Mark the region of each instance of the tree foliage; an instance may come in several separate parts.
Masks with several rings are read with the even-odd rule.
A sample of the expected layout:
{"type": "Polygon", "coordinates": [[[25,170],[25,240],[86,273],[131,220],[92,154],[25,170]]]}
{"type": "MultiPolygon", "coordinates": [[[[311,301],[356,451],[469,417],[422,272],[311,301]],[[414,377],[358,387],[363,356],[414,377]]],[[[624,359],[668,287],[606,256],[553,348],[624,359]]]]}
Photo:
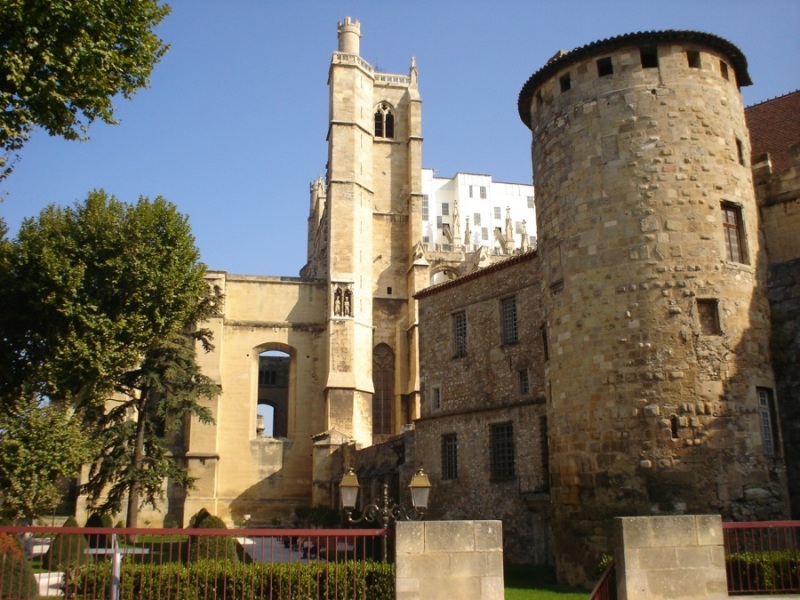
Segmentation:
{"type": "MultiPolygon", "coordinates": [[[[0,146],[8,155],[22,147],[36,125],[51,134],[73,140],[83,139],[90,124],[96,120],[115,125],[113,98],[118,95],[128,99],[139,89],[147,86],[153,68],[168,48],[153,30],[169,12],[169,5],[159,5],[159,0],[4,0],[0,5],[0,146]]],[[[0,179],[8,174],[10,167],[0,165],[0,179]]]]}
{"type": "Polygon", "coordinates": [[[0,351],[5,355],[0,363],[0,398],[13,401],[22,396],[45,397],[77,408],[102,405],[126,372],[133,368],[151,347],[182,329],[209,291],[204,280],[205,271],[186,218],[161,196],[152,201],[142,197],[135,205],[126,204],[102,191],[93,191],[84,202],[66,208],[50,205],[36,218],[23,221],[16,239],[6,245],[0,303],[16,308],[0,315],[0,351]]]}
{"type": "Polygon", "coordinates": [[[91,442],[84,433],[81,421],[68,411],[56,406],[40,406],[33,401],[25,399],[0,413],[0,489],[2,493],[1,516],[12,521],[23,520],[29,521],[37,516],[51,511],[61,498],[60,482],[78,475],[81,465],[89,461],[93,455],[91,442]]]}
{"type": "MultiPolygon", "coordinates": [[[[217,386],[200,372],[194,346],[210,349],[211,333],[198,325],[214,311],[216,298],[204,280],[205,271],[185,217],[163,198],[127,204],[96,190],[85,201],[68,208],[49,206],[37,218],[24,220],[16,239],[0,243],[0,304],[15,309],[0,312],[0,400],[10,415],[21,413],[31,422],[68,409],[80,417],[83,429],[70,429],[76,440],[89,431],[100,452],[94,455],[89,494],[104,512],[118,512],[122,496],[127,492],[138,502],[140,495],[152,504],[160,495],[164,477],[181,484],[190,484],[185,473],[174,460],[165,436],[192,416],[206,422],[212,417],[199,399],[217,394],[217,386]],[[108,501],[100,500],[107,486],[110,490],[108,501]]],[[[30,453],[42,442],[38,436],[23,439],[30,453]]],[[[65,469],[70,465],[64,452],[54,451],[53,461],[64,461],[65,469]]],[[[0,428],[0,442],[14,439],[0,428]]],[[[3,486],[19,483],[10,479],[3,486]]]]}

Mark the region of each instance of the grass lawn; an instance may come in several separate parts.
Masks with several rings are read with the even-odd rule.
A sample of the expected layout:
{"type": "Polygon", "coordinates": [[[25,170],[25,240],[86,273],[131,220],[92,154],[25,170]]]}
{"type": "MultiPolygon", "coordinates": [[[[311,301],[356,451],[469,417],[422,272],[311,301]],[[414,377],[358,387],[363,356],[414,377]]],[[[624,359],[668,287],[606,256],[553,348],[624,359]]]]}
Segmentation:
{"type": "Polygon", "coordinates": [[[555,578],[551,569],[536,565],[506,565],[504,570],[505,590],[505,600],[587,600],[589,593],[585,591],[566,587],[555,582],[555,578]]]}

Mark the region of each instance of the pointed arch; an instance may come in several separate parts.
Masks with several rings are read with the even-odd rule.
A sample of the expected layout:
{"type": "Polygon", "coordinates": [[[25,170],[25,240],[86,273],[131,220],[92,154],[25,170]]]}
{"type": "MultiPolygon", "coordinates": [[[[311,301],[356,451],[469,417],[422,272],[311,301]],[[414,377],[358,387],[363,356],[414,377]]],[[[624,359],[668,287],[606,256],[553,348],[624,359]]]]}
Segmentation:
{"type": "MultiPolygon", "coordinates": [[[[290,429],[290,410],[294,393],[294,364],[296,352],[294,348],[285,344],[277,342],[270,342],[259,346],[255,348],[258,359],[257,368],[257,381],[256,420],[261,415],[263,424],[262,435],[278,438],[289,437],[290,429]]],[[[257,425],[256,431],[260,430],[257,425]]]]}
{"type": "Polygon", "coordinates": [[[394,108],[387,102],[381,102],[376,107],[374,115],[375,127],[374,133],[375,137],[390,139],[394,139],[394,108]]]}

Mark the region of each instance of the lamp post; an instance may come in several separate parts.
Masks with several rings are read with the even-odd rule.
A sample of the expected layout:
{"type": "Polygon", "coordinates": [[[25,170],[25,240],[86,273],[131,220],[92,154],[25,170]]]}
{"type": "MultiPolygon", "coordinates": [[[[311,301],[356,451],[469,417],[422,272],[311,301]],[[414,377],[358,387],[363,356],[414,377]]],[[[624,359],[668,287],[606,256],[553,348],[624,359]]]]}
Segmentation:
{"type": "MultiPolygon", "coordinates": [[[[341,501],[348,524],[356,524],[364,522],[377,523],[384,529],[388,528],[390,523],[401,521],[421,520],[427,508],[431,484],[423,469],[419,469],[412,478],[409,487],[412,499],[412,508],[408,509],[396,503],[389,497],[388,484],[384,483],[382,487],[382,494],[379,503],[371,503],[364,507],[360,517],[354,519],[353,514],[358,496],[359,486],[357,477],[352,468],[348,468],[340,483],[340,491],[341,501]]],[[[382,537],[383,561],[386,562],[388,557],[386,535],[382,537]]]]}

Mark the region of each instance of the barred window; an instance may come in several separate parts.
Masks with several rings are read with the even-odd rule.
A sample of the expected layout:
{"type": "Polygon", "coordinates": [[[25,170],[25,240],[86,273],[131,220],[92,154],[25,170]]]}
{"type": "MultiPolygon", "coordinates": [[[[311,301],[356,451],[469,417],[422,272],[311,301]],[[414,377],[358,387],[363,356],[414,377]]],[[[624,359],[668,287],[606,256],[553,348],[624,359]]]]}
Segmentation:
{"type": "Polygon", "coordinates": [[[441,389],[438,385],[431,388],[431,407],[433,411],[439,411],[441,408],[441,389]]]}
{"type": "Polygon", "coordinates": [[[464,311],[452,314],[453,328],[454,356],[458,357],[466,355],[467,349],[467,343],[466,339],[467,335],[467,330],[466,315],[464,311]]]}
{"type": "Polygon", "coordinates": [[[517,343],[518,339],[518,328],[516,304],[516,297],[506,298],[501,301],[502,327],[502,342],[504,345],[517,343]]]}
{"type": "Polygon", "coordinates": [[[518,373],[519,391],[520,395],[526,395],[530,393],[530,385],[529,374],[528,369],[520,369],[518,373]]]}
{"type": "Polygon", "coordinates": [[[515,476],[515,465],[513,431],[513,424],[509,422],[505,423],[493,424],[490,430],[490,463],[491,477],[494,479],[507,479],[515,476]]]}
{"type": "Polygon", "coordinates": [[[442,480],[454,480],[458,478],[457,434],[453,433],[449,433],[441,436],[441,458],[442,480]]]}

